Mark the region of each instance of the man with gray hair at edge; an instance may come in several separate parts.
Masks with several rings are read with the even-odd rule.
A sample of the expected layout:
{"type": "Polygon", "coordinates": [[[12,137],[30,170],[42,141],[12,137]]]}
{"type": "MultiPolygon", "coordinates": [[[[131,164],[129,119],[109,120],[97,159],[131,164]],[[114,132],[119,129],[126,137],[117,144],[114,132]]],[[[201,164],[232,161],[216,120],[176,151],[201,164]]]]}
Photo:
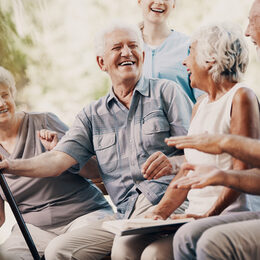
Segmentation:
{"type": "MultiPolygon", "coordinates": [[[[255,212],[248,212],[234,213],[227,215],[206,218],[186,224],[179,229],[175,235],[173,244],[175,260],[185,260],[200,259],[204,260],[215,259],[260,259],[260,211],[255,212]]],[[[259,140],[249,138],[235,135],[216,135],[204,133],[204,134],[179,137],[174,137],[167,140],[168,145],[181,149],[188,148],[196,149],[205,153],[218,154],[227,153],[257,168],[246,170],[222,170],[217,167],[210,165],[183,164],[182,169],[185,171],[193,170],[193,175],[183,177],[170,184],[170,187],[181,189],[199,189],[211,185],[216,186],[221,185],[232,188],[238,191],[253,194],[260,195],[260,144],[259,140]]],[[[249,23],[245,33],[246,36],[251,38],[256,47],[258,57],[260,57],[260,0],[255,0],[251,8],[249,15],[249,23]]]]}
{"type": "MultiPolygon", "coordinates": [[[[109,93],[105,96],[83,108],[76,117],[74,123],[70,129],[53,150],[30,159],[18,160],[5,159],[0,163],[0,167],[5,173],[38,178],[56,176],[77,162],[82,168],[90,158],[95,155],[99,165],[103,182],[111,198],[117,209],[117,215],[111,218],[134,218],[143,216],[159,202],[172,178],[175,165],[168,160],[169,156],[174,162],[177,157],[182,156],[182,151],[166,145],[164,139],[171,136],[185,135],[189,126],[192,107],[192,102],[180,87],[174,82],[162,79],[148,79],[142,76],[142,69],[144,58],[141,35],[137,28],[119,23],[106,29],[97,38],[97,62],[101,70],[108,73],[112,83],[112,87],[109,93]]],[[[62,245],[57,237],[45,253],[46,260],[87,259],[100,259],[109,253],[112,247],[114,235],[110,235],[102,227],[102,221],[97,221],[90,227],[80,229],[76,234],[78,243],[74,244],[63,240],[62,245]],[[106,246],[98,244],[106,233],[107,242],[106,246]]],[[[137,244],[136,256],[130,256],[131,260],[140,258],[137,244]]],[[[184,212],[180,207],[179,212],[184,212]]]]}

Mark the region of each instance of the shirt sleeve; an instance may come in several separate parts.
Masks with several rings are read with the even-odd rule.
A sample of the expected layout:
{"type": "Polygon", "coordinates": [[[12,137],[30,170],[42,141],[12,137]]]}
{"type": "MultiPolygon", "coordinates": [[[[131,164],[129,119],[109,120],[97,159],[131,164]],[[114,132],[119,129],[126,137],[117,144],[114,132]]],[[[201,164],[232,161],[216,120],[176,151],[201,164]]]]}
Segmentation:
{"type": "Polygon", "coordinates": [[[171,127],[171,136],[185,135],[187,134],[190,123],[192,111],[193,104],[189,97],[188,96],[178,84],[169,81],[166,85],[163,95],[165,100],[167,117],[171,127]]]}
{"type": "Polygon", "coordinates": [[[94,155],[93,143],[92,141],[91,122],[88,117],[86,112],[84,108],[76,117],[72,126],[63,137],[54,149],[54,150],[63,152],[69,155],[75,159],[79,164],[81,169],[83,167],[90,157],[94,155]]]}
{"type": "Polygon", "coordinates": [[[49,130],[57,132],[58,136],[59,141],[60,140],[68,130],[68,126],[59,119],[55,114],[51,113],[46,113],[46,117],[45,128],[49,130]]]}

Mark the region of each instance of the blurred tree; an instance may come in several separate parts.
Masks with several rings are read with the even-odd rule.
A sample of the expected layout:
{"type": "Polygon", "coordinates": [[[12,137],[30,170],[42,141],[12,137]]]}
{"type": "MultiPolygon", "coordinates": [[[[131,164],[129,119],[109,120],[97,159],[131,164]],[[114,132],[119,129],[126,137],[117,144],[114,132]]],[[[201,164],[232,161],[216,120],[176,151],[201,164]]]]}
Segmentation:
{"type": "Polygon", "coordinates": [[[31,45],[32,43],[29,37],[22,38],[18,35],[15,24],[12,20],[12,13],[8,11],[4,11],[1,7],[0,10],[0,65],[4,67],[12,72],[16,80],[17,90],[21,89],[25,84],[29,80],[26,74],[27,62],[27,57],[23,45],[31,45]]]}

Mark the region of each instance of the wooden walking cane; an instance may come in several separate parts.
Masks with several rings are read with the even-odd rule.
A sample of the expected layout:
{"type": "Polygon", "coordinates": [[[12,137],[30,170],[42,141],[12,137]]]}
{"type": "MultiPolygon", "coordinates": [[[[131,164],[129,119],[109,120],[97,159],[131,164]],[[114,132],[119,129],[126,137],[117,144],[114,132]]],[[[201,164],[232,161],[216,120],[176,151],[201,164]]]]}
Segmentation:
{"type": "Polygon", "coordinates": [[[41,258],[38,252],[31,236],[26,225],[17,205],[10,189],[3,174],[2,170],[0,170],[0,184],[3,191],[14,215],[21,231],[26,242],[29,248],[34,260],[44,260],[44,256],[41,258]]]}

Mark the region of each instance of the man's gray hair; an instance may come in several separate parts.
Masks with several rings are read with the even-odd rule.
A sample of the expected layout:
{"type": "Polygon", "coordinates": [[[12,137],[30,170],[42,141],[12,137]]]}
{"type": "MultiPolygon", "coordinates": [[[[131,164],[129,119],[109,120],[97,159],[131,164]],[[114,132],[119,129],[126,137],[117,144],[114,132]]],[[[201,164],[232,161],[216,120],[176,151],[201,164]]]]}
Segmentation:
{"type": "Polygon", "coordinates": [[[249,58],[249,50],[244,38],[243,33],[240,27],[236,25],[224,23],[217,25],[211,25],[203,27],[196,32],[192,37],[191,42],[197,42],[195,52],[197,64],[201,66],[206,66],[207,62],[213,62],[213,67],[208,71],[211,73],[212,77],[215,82],[220,82],[224,78],[225,78],[232,82],[240,82],[244,73],[245,73],[248,64],[249,58]]]}
{"type": "Polygon", "coordinates": [[[137,36],[139,44],[141,49],[143,49],[143,40],[142,35],[140,29],[136,26],[133,25],[120,22],[115,22],[104,28],[96,35],[95,39],[95,43],[96,55],[99,56],[103,56],[105,47],[105,37],[106,35],[111,33],[116,30],[125,30],[134,32],[137,36]]]}
{"type": "Polygon", "coordinates": [[[8,87],[9,88],[12,95],[15,96],[16,92],[16,90],[15,81],[13,76],[10,71],[9,71],[3,67],[0,66],[0,84],[2,84],[8,87]]]}

